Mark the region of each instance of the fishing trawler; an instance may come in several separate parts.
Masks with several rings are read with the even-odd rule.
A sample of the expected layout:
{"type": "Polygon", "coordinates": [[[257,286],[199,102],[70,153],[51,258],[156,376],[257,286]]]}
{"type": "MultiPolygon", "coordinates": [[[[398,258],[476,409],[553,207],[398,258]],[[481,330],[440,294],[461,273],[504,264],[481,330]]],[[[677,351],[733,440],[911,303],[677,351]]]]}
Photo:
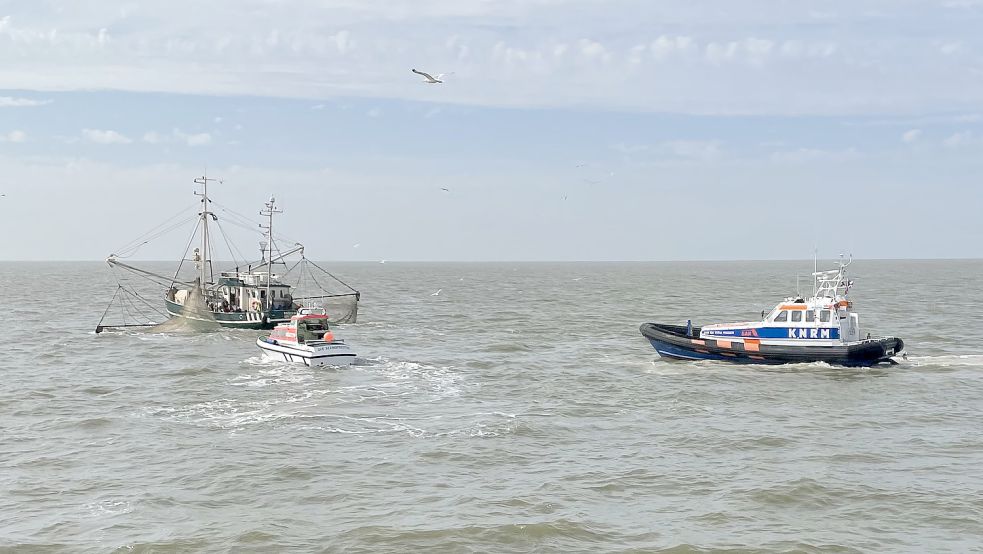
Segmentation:
{"type": "Polygon", "coordinates": [[[717,324],[700,327],[651,323],[641,324],[640,331],[663,358],[691,360],[715,360],[748,363],[782,363],[821,362],[849,366],[868,366],[885,362],[894,364],[896,355],[906,357],[903,340],[895,337],[862,337],[859,317],[847,295],[854,281],[846,279],[846,270],[850,262],[844,264],[842,258],[835,270],[814,272],[814,295],[810,298],[790,297],[779,303],[759,321],[727,324],[717,324]]]}
{"type": "Polygon", "coordinates": [[[300,308],[287,323],[276,325],[268,337],[259,337],[255,343],[263,352],[265,357],[290,362],[300,362],[310,367],[330,365],[334,366],[351,365],[357,354],[342,340],[336,339],[328,324],[328,316],[323,308],[300,308]]]}
{"type": "Polygon", "coordinates": [[[270,329],[278,324],[288,322],[301,306],[319,304],[332,306],[335,323],[356,322],[360,292],[305,257],[303,244],[295,243],[284,251],[278,247],[273,230],[274,215],[282,213],[272,196],[259,213],[266,221],[257,225],[246,217],[224,208],[229,222],[252,232],[261,228],[261,260],[241,263],[213,208],[214,203],[208,193],[208,183],[217,180],[203,176],[193,181],[200,186],[200,210],[190,218],[197,221],[184,254],[173,275],[168,276],[124,262],[121,258],[132,255],[140,246],[179,226],[167,222],[106,259],[111,268],[144,278],[155,286],[163,286],[163,311],[155,306],[127,280],[117,275],[117,291],[96,328],[97,333],[110,329],[154,326],[169,318],[229,328],[250,329],[270,329]],[[212,225],[218,228],[235,264],[232,269],[216,272],[214,268],[212,225]],[[341,290],[327,290],[325,284],[337,284],[341,290]],[[105,322],[109,315],[118,317],[121,321],[105,322]],[[118,303],[120,310],[111,310],[118,303]],[[315,268],[321,275],[314,275],[315,268]]]}

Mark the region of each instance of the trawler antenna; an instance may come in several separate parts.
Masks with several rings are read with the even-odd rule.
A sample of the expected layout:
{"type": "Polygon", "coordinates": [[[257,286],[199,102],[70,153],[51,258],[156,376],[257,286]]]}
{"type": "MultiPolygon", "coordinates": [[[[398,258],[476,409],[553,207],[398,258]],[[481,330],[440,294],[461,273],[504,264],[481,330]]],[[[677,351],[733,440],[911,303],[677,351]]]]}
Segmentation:
{"type": "Polygon", "coordinates": [[[202,262],[199,268],[199,277],[201,285],[204,286],[214,274],[212,266],[212,261],[209,254],[208,217],[216,217],[209,209],[210,200],[207,193],[207,185],[209,181],[217,181],[221,183],[221,180],[213,178],[208,178],[207,174],[193,180],[195,183],[203,186],[202,193],[195,192],[195,195],[201,196],[202,210],[200,214],[202,227],[202,243],[201,250],[202,262]]]}
{"type": "Polygon", "coordinates": [[[267,234],[267,250],[268,254],[267,261],[267,290],[266,294],[268,305],[267,310],[272,308],[271,288],[272,270],[273,257],[272,253],[274,246],[274,242],[272,230],[273,226],[273,218],[274,214],[282,213],[282,210],[276,208],[276,202],[275,197],[271,195],[269,201],[265,203],[265,209],[260,211],[259,214],[268,217],[268,222],[265,226],[261,224],[260,227],[265,229],[267,234]]]}

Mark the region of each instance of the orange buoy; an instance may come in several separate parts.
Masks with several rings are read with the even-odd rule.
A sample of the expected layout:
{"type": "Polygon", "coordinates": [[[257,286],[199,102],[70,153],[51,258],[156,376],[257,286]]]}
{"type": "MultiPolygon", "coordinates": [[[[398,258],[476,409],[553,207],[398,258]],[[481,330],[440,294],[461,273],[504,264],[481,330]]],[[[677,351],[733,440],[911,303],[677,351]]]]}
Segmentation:
{"type": "Polygon", "coordinates": [[[332,342],[334,339],[333,333],[331,331],[327,331],[323,336],[323,340],[326,342],[332,342]]]}

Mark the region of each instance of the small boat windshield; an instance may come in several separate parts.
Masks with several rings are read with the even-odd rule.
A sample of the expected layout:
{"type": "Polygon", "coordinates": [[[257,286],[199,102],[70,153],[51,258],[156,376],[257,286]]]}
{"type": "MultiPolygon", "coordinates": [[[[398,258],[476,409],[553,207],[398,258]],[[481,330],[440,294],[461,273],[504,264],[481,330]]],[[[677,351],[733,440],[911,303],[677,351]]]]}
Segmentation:
{"type": "Polygon", "coordinates": [[[298,321],[296,326],[297,332],[297,342],[302,343],[309,341],[321,339],[328,331],[327,319],[307,319],[298,321]]]}

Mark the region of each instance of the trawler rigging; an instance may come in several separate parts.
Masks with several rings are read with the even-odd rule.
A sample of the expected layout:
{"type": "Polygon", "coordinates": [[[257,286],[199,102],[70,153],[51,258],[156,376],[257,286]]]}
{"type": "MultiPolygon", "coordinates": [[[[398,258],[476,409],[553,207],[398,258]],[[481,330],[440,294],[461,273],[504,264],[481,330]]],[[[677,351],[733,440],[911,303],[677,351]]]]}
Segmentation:
{"type": "Polygon", "coordinates": [[[121,251],[124,255],[112,254],[106,259],[117,278],[117,289],[96,329],[97,333],[104,330],[154,326],[168,318],[192,322],[212,323],[222,327],[250,329],[268,329],[290,320],[300,307],[318,306],[330,310],[332,323],[356,322],[360,292],[305,257],[303,245],[298,242],[281,251],[273,231],[274,216],[283,213],[272,196],[260,212],[265,221],[258,224],[228,209],[231,222],[252,232],[261,229],[261,260],[252,262],[239,261],[235,247],[219,223],[219,217],[212,209],[213,201],[209,195],[209,182],[223,182],[203,175],[193,181],[202,187],[195,195],[200,197],[200,209],[194,217],[197,222],[180,261],[172,276],[124,262],[121,258],[132,256],[141,246],[180,226],[165,222],[121,251]],[[234,269],[215,272],[211,223],[217,227],[235,263],[234,269]],[[131,275],[163,288],[164,304],[163,312],[149,302],[145,282],[141,291],[127,279],[131,275]],[[193,272],[186,270],[186,263],[193,265],[193,272]],[[112,310],[115,302],[120,311],[112,310]],[[319,281],[315,269],[322,275],[319,281]]]}

